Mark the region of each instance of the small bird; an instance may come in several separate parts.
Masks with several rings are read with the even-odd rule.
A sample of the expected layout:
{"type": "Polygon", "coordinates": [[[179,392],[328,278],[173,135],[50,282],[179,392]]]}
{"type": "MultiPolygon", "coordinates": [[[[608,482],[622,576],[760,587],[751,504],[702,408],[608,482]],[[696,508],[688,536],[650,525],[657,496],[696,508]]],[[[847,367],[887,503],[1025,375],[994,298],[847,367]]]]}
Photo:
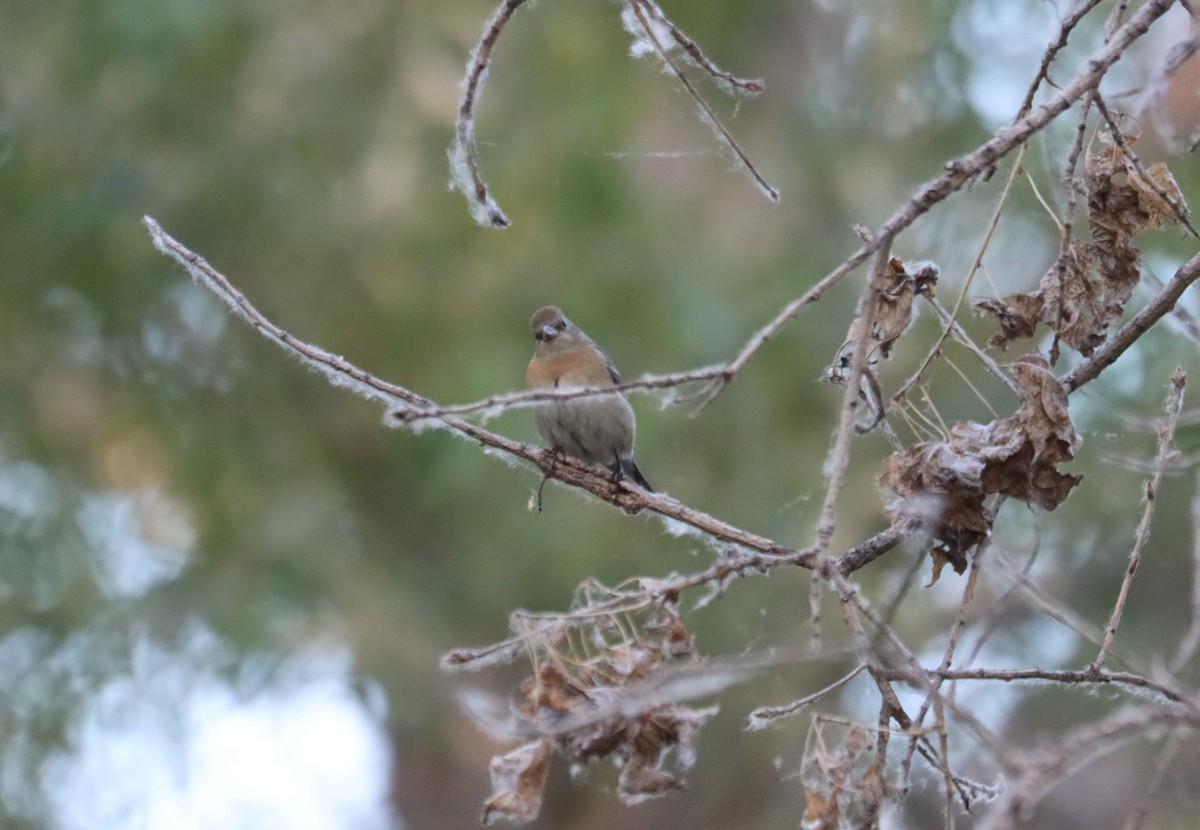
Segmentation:
{"type": "MultiPolygon", "coordinates": [[[[540,435],[554,449],[593,465],[599,464],[608,468],[617,480],[628,476],[645,490],[653,492],[634,461],[635,414],[624,394],[552,401],[539,405],[535,410],[535,422],[540,435]]],[[[603,388],[619,384],[621,379],[609,356],[555,307],[547,306],[535,311],[530,323],[536,342],[534,353],[526,372],[526,386],[531,389],[603,388]]]]}

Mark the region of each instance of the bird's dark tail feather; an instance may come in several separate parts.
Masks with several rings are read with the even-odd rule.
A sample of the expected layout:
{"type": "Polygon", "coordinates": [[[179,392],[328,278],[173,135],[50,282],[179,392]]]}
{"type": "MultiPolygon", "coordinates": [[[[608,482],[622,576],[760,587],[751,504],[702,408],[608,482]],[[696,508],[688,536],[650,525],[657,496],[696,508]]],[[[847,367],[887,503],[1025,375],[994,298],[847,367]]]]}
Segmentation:
{"type": "Polygon", "coordinates": [[[609,468],[618,480],[628,475],[637,485],[648,492],[656,492],[646,480],[632,458],[619,459],[609,468]]]}

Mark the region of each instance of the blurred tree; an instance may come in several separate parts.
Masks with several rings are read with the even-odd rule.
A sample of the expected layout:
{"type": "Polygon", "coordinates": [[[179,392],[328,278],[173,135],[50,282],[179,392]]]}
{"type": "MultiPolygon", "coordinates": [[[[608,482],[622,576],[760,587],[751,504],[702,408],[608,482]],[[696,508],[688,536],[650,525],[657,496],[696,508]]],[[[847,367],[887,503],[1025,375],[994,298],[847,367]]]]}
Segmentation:
{"type": "MultiPolygon", "coordinates": [[[[1195,237],[1148,227],[1175,195],[1195,202],[1197,165],[1185,163],[1198,127],[1196,25],[1185,4],[699,2],[666,13],[715,65],[767,82],[756,98],[728,98],[681,50],[668,52],[781,201],[772,205],[722,145],[672,73],[653,63],[670,34],[653,3],[523,4],[501,32],[472,125],[480,170],[512,226],[481,231],[449,189],[445,149],[456,133],[463,67],[490,13],[487,3],[361,0],[351,5],[113,0],[0,6],[0,810],[4,827],[470,827],[489,794],[486,764],[522,741],[493,741],[466,716],[505,708],[532,667],[445,676],[438,658],[464,644],[500,641],[513,608],[526,626],[565,626],[517,656],[534,655],[539,679],[524,704],[578,712],[582,681],[622,691],[642,705],[665,694],[620,780],[596,766],[572,785],[553,763],[536,827],[786,827],[871,822],[881,805],[892,826],[1179,827],[1195,815],[1194,417],[1183,384],[1171,387],[1172,370],[1195,368],[1194,302],[1188,294],[1100,375],[1081,384],[1114,333],[1177,276],[1194,277],[1195,237]],[[294,335],[436,401],[473,400],[519,388],[531,345],[526,321],[547,302],[562,307],[600,340],[629,380],[724,364],[772,321],[771,335],[694,418],[696,384],[639,396],[638,458],[649,479],[684,504],[774,542],[794,561],[815,566],[817,553],[880,555],[859,570],[811,575],[645,517],[674,509],[609,485],[603,474],[560,465],[555,474],[643,513],[633,518],[548,484],[543,513],[525,509],[542,476],[530,465],[492,464],[473,442],[381,429],[378,409],[303,371],[236,322],[149,245],[139,221],[147,213],[228,276],[267,318],[294,335]],[[956,532],[968,571],[933,583],[910,524],[892,530],[876,480],[897,449],[921,443],[970,457],[950,425],[968,420],[1045,463],[1038,474],[1083,475],[1054,512],[1030,511],[1012,486],[961,497],[997,515],[987,540],[956,532]],[[911,300],[919,312],[883,361],[856,363],[887,425],[857,437],[840,428],[858,353],[879,348],[861,333],[839,352],[857,311],[877,315],[911,300]],[[1034,308],[1035,340],[1019,341],[999,374],[953,336],[921,287],[919,260],[937,263],[937,297],[977,345],[999,329],[964,313],[971,299],[991,299],[1002,322],[1034,308]],[[1013,299],[1065,273],[1062,285],[1119,275],[1092,318],[1103,341],[1078,353],[1066,321],[1088,306],[1078,293],[1013,299]],[[687,791],[626,807],[612,790],[635,796],[668,785],[650,757],[673,740],[692,748],[687,791]],[[857,251],[890,251],[907,263],[865,260],[791,317],[777,316],[857,251]],[[744,718],[843,681],[791,719],[747,735],[744,718]],[[1035,107],[1066,94],[1068,108],[1015,138],[1001,129],[1035,107]],[[876,730],[923,710],[925,743],[876,730]],[[1049,386],[1028,392],[1020,374],[1067,379],[1067,415],[1049,386]],[[1052,368],[1012,368],[1019,348],[1063,355],[1052,368]],[[1106,248],[1124,271],[1087,248],[1070,271],[1063,239],[1106,248]],[[947,183],[919,217],[910,196],[924,181],[947,183]],[[694,581],[675,604],[657,597],[655,580],[694,581]],[[1120,595],[1124,612],[1103,663],[1097,658],[1120,595]],[[1121,58],[1110,71],[1087,61],[1110,44],[1121,58]],[[933,360],[903,400],[891,399],[929,355],[933,360]],[[1103,142],[1107,117],[1120,120],[1123,143],[1103,142]],[[1092,71],[1102,99],[1068,83],[1092,71]],[[579,612],[612,599],[623,614],[579,612]],[[975,150],[999,135],[1003,158],[975,150]],[[692,654],[716,658],[709,670],[690,666],[692,654]]],[[[518,441],[535,441],[527,410],[501,413],[486,425],[518,441]]],[[[926,492],[950,468],[905,468],[897,491],[926,492]]],[[[590,757],[584,731],[550,733],[569,757],[590,757]]]]}

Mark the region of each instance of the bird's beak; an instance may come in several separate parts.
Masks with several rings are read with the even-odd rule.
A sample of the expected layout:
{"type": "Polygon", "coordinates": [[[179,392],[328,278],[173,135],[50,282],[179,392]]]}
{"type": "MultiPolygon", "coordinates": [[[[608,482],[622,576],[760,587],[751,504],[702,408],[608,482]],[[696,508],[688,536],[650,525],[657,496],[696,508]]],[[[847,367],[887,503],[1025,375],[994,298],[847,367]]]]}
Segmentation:
{"type": "Polygon", "coordinates": [[[542,333],[544,340],[553,340],[560,332],[552,325],[546,324],[548,325],[543,326],[542,333]]]}

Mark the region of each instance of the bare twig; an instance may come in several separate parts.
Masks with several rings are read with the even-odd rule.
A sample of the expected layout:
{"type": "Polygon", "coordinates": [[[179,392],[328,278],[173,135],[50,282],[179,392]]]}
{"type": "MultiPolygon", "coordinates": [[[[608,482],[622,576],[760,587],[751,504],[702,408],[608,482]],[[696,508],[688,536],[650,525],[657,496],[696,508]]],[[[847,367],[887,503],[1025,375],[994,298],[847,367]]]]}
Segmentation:
{"type": "MultiPolygon", "coordinates": [[[[667,21],[666,17],[651,0],[626,0],[627,6],[633,13],[658,57],[682,86],[698,107],[702,118],[712,129],[733,155],[737,163],[772,202],[779,202],[780,192],[764,178],[707,102],[671,57],[667,48],[662,42],[649,18],[654,17],[657,22],[667,21]]],[[[716,69],[696,48],[694,52],[685,44],[695,45],[689,40],[683,37],[672,23],[670,28],[672,37],[706,68],[716,69]]],[[[763,84],[736,79],[735,85],[747,89],[755,85],[760,91],[763,84]]],[[[733,77],[716,70],[713,75],[729,80],[733,77]]]]}
{"type": "MultiPolygon", "coordinates": [[[[942,345],[956,327],[958,332],[963,332],[957,322],[957,317],[975,276],[982,267],[983,258],[989,247],[1009,199],[1013,185],[1022,172],[1021,164],[1028,145],[1021,145],[1009,175],[997,200],[987,227],[971,266],[961,284],[952,309],[943,315],[943,331],[927,351],[925,356],[911,376],[893,395],[893,401],[903,398],[911,387],[919,382],[930,364],[939,353],[942,345]]],[[[1015,384],[1004,374],[1000,372],[999,376],[1016,392],[1015,384]]],[[[966,337],[967,342],[974,346],[973,341],[966,337]]]]}
{"type": "Polygon", "coordinates": [[[1161,707],[1149,707],[1118,713],[1074,730],[1038,752],[1026,754],[1015,767],[1007,788],[998,803],[982,826],[988,828],[1020,826],[1020,815],[1036,806],[1046,792],[1065,776],[1116,748],[1131,738],[1143,735],[1150,729],[1157,727],[1170,728],[1186,727],[1192,729],[1200,725],[1200,713],[1188,707],[1170,705],[1161,707]]]}
{"type": "Polygon", "coordinates": [[[766,90],[763,79],[751,79],[738,77],[720,68],[703,53],[698,44],[682,32],[674,22],[664,14],[659,6],[652,0],[626,0],[639,3],[646,14],[668,29],[673,39],[684,51],[694,64],[719,82],[738,92],[754,95],[766,90]]]}
{"type": "MultiPolygon", "coordinates": [[[[1089,622],[1036,584],[1028,574],[1029,562],[1021,571],[1000,555],[991,560],[999,563],[1006,576],[1013,581],[1013,586],[1023,600],[1035,609],[1085,640],[1099,647],[1104,640],[1103,631],[1089,622]]],[[[1149,676],[1153,672],[1138,657],[1114,643],[1108,651],[1126,665],[1138,673],[1149,676]]]]}
{"type": "Polygon", "coordinates": [[[771,321],[756,332],[728,366],[728,375],[716,380],[710,396],[717,394],[765,343],[795,318],[804,308],[813,303],[875,253],[934,206],[961,189],[991,168],[1000,160],[1097,86],[1110,66],[1117,61],[1128,47],[1145,33],[1153,22],[1170,8],[1175,0],[1149,0],[1121,27],[1106,44],[1088,56],[1074,78],[1044,103],[1000,130],[974,151],[946,162],[945,172],[921,185],[913,196],[890,217],[864,244],[799,297],[786,305],[771,321]]]}
{"type": "Polygon", "coordinates": [[[989,669],[985,668],[936,670],[930,674],[943,680],[962,681],[998,681],[1007,683],[1035,681],[1063,684],[1086,684],[1093,683],[1118,685],[1155,692],[1163,698],[1174,703],[1185,703],[1196,707],[1197,702],[1188,698],[1177,689],[1165,684],[1159,683],[1137,673],[1087,669],[1083,670],[1054,670],[1034,667],[1021,669],[989,669]]]}
{"type": "Polygon", "coordinates": [[[492,52],[501,33],[515,11],[526,0],[501,0],[486,25],[480,41],[472,52],[463,84],[463,94],[460,104],[454,142],[449,151],[453,185],[462,191],[468,200],[472,215],[479,224],[496,228],[507,228],[511,222],[492,197],[482,177],[475,148],[474,129],[474,113],[491,61],[492,52]]]}
{"type": "Polygon", "coordinates": [[[1122,164],[1131,177],[1136,176],[1146,186],[1150,187],[1161,200],[1171,208],[1177,222],[1189,231],[1193,237],[1200,236],[1193,224],[1188,210],[1171,194],[1166,191],[1146,170],[1126,140],[1121,127],[1105,104],[1102,96],[1097,91],[1093,91],[1091,98],[1108,125],[1113,143],[1122,151],[1121,158],[1122,164]]]}
{"type": "MultiPolygon", "coordinates": [[[[513,440],[456,417],[443,415],[432,421],[437,425],[489,447],[533,464],[545,475],[588,492],[630,513],[646,510],[680,522],[720,542],[759,552],[787,557],[797,564],[808,561],[803,552],[757,534],[737,528],[710,515],[690,508],[666,494],[647,492],[624,481],[614,481],[608,473],[569,457],[513,440]]],[[[368,399],[382,402],[395,410],[437,411],[438,407],[433,401],[401,386],[385,382],[348,361],[295,337],[263,316],[231,282],[202,258],[168,235],[154,219],[146,217],[144,222],[157,248],[175,259],[198,281],[202,282],[243,319],[266,337],[305,364],[321,372],[335,385],[349,388],[368,399]]]]}
{"type": "Polygon", "coordinates": [[[834,682],[819,690],[784,706],[776,707],[761,707],[751,711],[749,729],[761,729],[769,722],[799,713],[813,703],[844,686],[860,674],[867,668],[865,664],[860,663],[853,669],[834,682]]]}
{"type": "Polygon", "coordinates": [[[431,420],[438,420],[446,416],[464,416],[482,413],[485,418],[510,409],[531,407],[546,401],[591,397],[605,397],[632,391],[648,391],[672,388],[694,383],[710,382],[728,375],[728,369],[722,365],[663,375],[650,375],[613,386],[600,388],[574,387],[562,389],[552,388],[533,389],[495,395],[471,403],[427,408],[399,407],[389,412],[389,417],[405,424],[413,424],[431,420]]]}
{"type": "Polygon", "coordinates": [[[1039,69],[1028,89],[1025,98],[1018,111],[1018,116],[1023,116],[1031,109],[1036,95],[1043,82],[1049,80],[1049,69],[1061,50],[1066,47],[1070,34],[1082,20],[1099,4],[1102,0],[1088,0],[1061,22],[1057,39],[1048,46],[1043,55],[1039,69]]]}
{"type": "Polygon", "coordinates": [[[1160,441],[1155,473],[1145,487],[1145,502],[1142,517],[1138,527],[1126,570],[1111,617],[1105,631],[1105,637],[1097,656],[1089,669],[1096,672],[1103,666],[1109,649],[1117,632],[1124,610],[1133,578],[1140,564],[1141,552],[1149,538],[1150,522],[1174,437],[1178,417],[1182,407],[1186,378],[1181,368],[1177,368],[1171,379],[1171,386],[1166,407],[1166,420],[1160,432],[1160,441]]]}
{"type": "Polygon", "coordinates": [[[1060,379],[1065,391],[1072,392],[1094,379],[1106,368],[1114,362],[1163,316],[1171,311],[1185,290],[1200,277],[1200,254],[1197,254],[1182,265],[1160,293],[1126,324],[1086,359],[1060,379]]]}

